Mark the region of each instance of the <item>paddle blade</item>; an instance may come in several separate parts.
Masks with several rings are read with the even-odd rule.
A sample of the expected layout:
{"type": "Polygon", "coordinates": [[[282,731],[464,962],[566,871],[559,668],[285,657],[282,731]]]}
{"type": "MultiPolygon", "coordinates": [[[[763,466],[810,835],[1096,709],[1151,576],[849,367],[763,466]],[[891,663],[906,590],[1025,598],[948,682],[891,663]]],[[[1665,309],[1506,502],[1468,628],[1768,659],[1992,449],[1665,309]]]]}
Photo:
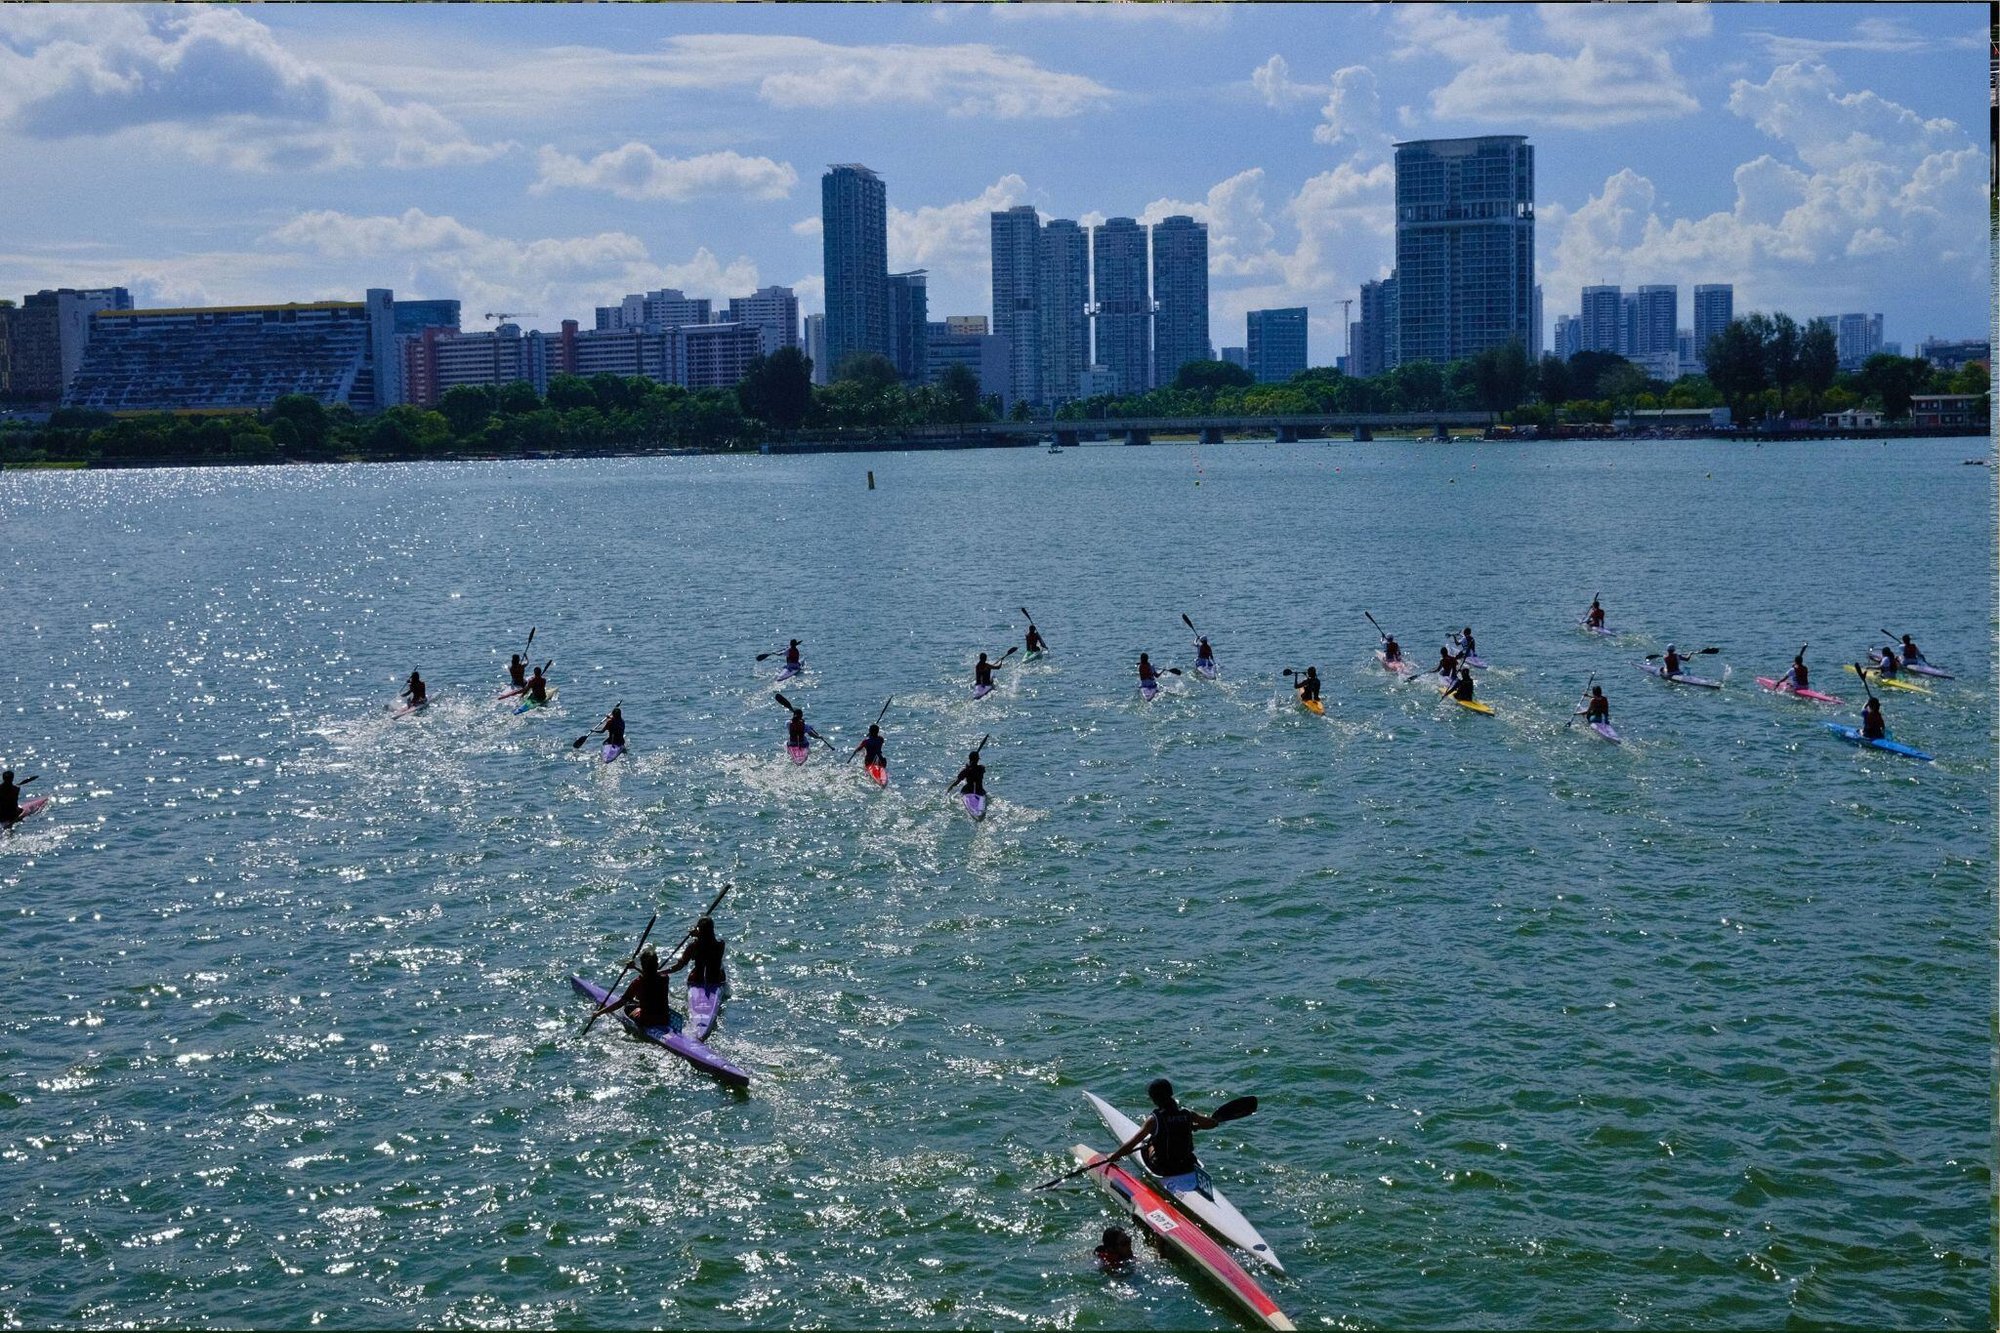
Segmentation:
{"type": "Polygon", "coordinates": [[[572,741],[572,749],[580,749],[586,742],[589,738],[590,733],[586,733],[572,741]]]}
{"type": "Polygon", "coordinates": [[[1211,1118],[1220,1123],[1244,1118],[1254,1113],[1258,1108],[1258,1099],[1255,1095],[1240,1097],[1227,1102],[1211,1113],[1211,1118]]]}
{"type": "Polygon", "coordinates": [[[1183,612],[1181,615],[1183,621],[1187,626],[1191,632],[1198,632],[1187,614],[1183,612]]]}
{"type": "Polygon", "coordinates": [[[530,635],[527,638],[525,652],[526,648],[531,648],[537,632],[538,627],[531,627],[530,635]]]}
{"type": "Polygon", "coordinates": [[[790,711],[794,707],[784,694],[774,692],[774,700],[782,707],[790,711]]]}

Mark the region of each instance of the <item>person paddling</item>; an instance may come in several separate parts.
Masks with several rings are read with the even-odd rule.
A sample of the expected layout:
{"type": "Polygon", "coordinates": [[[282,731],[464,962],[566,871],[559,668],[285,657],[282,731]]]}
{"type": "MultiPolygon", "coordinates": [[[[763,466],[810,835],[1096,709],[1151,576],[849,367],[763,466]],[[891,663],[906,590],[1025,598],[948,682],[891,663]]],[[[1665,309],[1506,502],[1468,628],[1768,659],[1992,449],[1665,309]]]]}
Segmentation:
{"type": "Polygon", "coordinates": [[[511,686],[516,690],[526,690],[528,686],[526,675],[526,665],[520,653],[516,653],[511,656],[508,666],[508,673],[511,686]]]}
{"type": "Polygon", "coordinates": [[[1798,693],[1809,688],[1809,672],[1801,651],[1795,658],[1785,674],[1779,681],[1779,690],[1798,693]]]}
{"type": "Polygon", "coordinates": [[[548,701],[548,683],[542,668],[537,666],[525,686],[528,700],[537,705],[546,705],[548,701]]]}
{"type": "Polygon", "coordinates": [[[1298,693],[1302,703],[1318,702],[1320,698],[1320,681],[1317,675],[1316,666],[1309,666],[1302,677],[1297,678],[1294,687],[1298,693]]]}
{"type": "Polygon", "coordinates": [[[1902,665],[1898,660],[1896,654],[1893,649],[1886,649],[1881,651],[1880,655],[1877,660],[1878,674],[1883,680],[1892,680],[1897,678],[1902,665]]]}
{"type": "Polygon", "coordinates": [[[589,734],[604,733],[607,745],[622,749],[626,743],[626,729],[620,706],[614,706],[610,713],[589,734]]]}
{"type": "Polygon", "coordinates": [[[615,1008],[624,1010],[633,1022],[643,1027],[671,1027],[670,990],[667,976],[661,972],[659,956],[650,946],[640,954],[638,973],[621,997],[607,1000],[593,1011],[592,1018],[615,1008]]]}
{"type": "Polygon", "coordinates": [[[818,737],[819,733],[806,722],[801,708],[793,707],[788,722],[788,748],[802,748],[808,746],[810,739],[818,737]]]}
{"type": "Polygon", "coordinates": [[[0,771],[0,825],[11,825],[20,821],[22,817],[21,798],[21,785],[16,783],[13,769],[0,771]]]}
{"type": "Polygon", "coordinates": [[[1594,596],[1584,622],[1587,627],[1593,629],[1602,629],[1605,625],[1605,613],[1599,602],[1598,598],[1594,596]]]}
{"type": "Polygon", "coordinates": [[[790,673],[795,674],[802,670],[801,640],[791,639],[785,654],[784,663],[785,667],[790,673]]]}
{"type": "Polygon", "coordinates": [[[1879,698],[1871,695],[1862,709],[1862,734],[1865,739],[1874,740],[1887,740],[1888,734],[1885,721],[1882,715],[1879,698]]]}
{"type": "Polygon", "coordinates": [[[1449,647],[1441,645],[1439,661],[1435,669],[1436,674],[1443,679],[1448,680],[1457,672],[1459,659],[1452,653],[1449,647]]]}
{"type": "Polygon", "coordinates": [[[1901,635],[1902,657],[1905,664],[1917,663],[1922,664],[1929,664],[1909,634],[1901,635]]]}
{"type": "Polygon", "coordinates": [[[1464,627],[1461,633],[1457,636],[1460,659],[1468,659],[1476,655],[1476,647],[1472,629],[1469,625],[1464,627]]]}
{"type": "Polygon", "coordinates": [[[850,753],[850,761],[853,753],[863,753],[865,766],[881,766],[885,765],[884,752],[884,740],[878,724],[871,724],[866,736],[850,753]]]}
{"type": "Polygon", "coordinates": [[[1461,668],[1449,685],[1447,691],[1456,699],[1462,701],[1472,701],[1474,697],[1474,683],[1472,671],[1467,668],[1461,668]]]}
{"type": "Polygon", "coordinates": [[[1383,655],[1385,663],[1392,665],[1402,663],[1402,650],[1393,635],[1384,635],[1383,646],[1383,655]]]}
{"type": "Polygon", "coordinates": [[[980,760],[980,752],[976,749],[970,753],[966,764],[951,781],[947,788],[948,792],[963,785],[965,794],[985,797],[984,781],[986,769],[980,760]]]}
{"type": "Polygon", "coordinates": [[[698,919],[692,935],[676,960],[665,969],[664,975],[670,976],[685,966],[690,968],[687,986],[690,990],[697,989],[720,991],[728,982],[724,966],[725,942],[716,936],[712,917],[704,916],[698,919]]]}
{"type": "Polygon", "coordinates": [[[418,671],[413,669],[409,676],[401,697],[406,697],[411,708],[422,707],[427,701],[427,688],[418,671]]]}
{"type": "Polygon", "coordinates": [[[983,687],[989,689],[994,688],[994,665],[988,661],[987,654],[981,651],[975,666],[975,688],[983,687]]]}
{"type": "Polygon", "coordinates": [[[1208,1115],[1180,1106],[1175,1099],[1171,1082],[1164,1078],[1157,1078],[1148,1085],[1148,1095],[1155,1108],[1133,1135],[1105,1160],[1107,1165],[1139,1149],[1146,1165],[1155,1175],[1166,1178],[1190,1174],[1200,1169],[1194,1146],[1194,1131],[1216,1127],[1220,1123],[1208,1115]]]}
{"type": "Polygon", "coordinates": [[[1047,646],[1035,625],[1031,622],[1028,626],[1025,637],[1024,644],[1025,652],[1029,655],[1043,654],[1047,652],[1047,646]]]}
{"type": "Polygon", "coordinates": [[[1670,643],[1667,647],[1663,662],[1663,675],[1669,678],[1681,675],[1681,669],[1686,659],[1679,655],[1674,644],[1670,643]]]}
{"type": "Polygon", "coordinates": [[[1593,685],[1585,702],[1586,706],[1581,711],[1588,723],[1599,723],[1608,724],[1610,720],[1610,709],[1608,699],[1604,694],[1602,686],[1593,685]]]}
{"type": "Polygon", "coordinates": [[[1198,637],[1196,665],[1197,671],[1214,674],[1217,669],[1213,650],[1209,641],[1205,636],[1198,637]]]}
{"type": "Polygon", "coordinates": [[[1158,672],[1150,662],[1148,654],[1143,652],[1139,654],[1138,665],[1138,674],[1140,682],[1142,688],[1149,686],[1158,687],[1158,672]]]}

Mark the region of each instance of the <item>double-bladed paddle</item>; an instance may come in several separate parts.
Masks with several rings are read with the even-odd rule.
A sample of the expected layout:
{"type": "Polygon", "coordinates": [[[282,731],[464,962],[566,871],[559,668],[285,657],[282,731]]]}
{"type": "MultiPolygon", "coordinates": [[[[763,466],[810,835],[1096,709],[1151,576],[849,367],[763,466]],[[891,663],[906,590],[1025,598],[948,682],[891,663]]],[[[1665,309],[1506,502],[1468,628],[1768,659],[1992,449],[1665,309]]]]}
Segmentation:
{"type": "MultiPolygon", "coordinates": [[[[598,725],[577,738],[572,743],[572,749],[580,749],[588,740],[590,736],[603,729],[605,724],[609,719],[610,714],[608,712],[598,725]]],[[[611,711],[616,712],[622,709],[622,698],[611,711]]]]}
{"type": "MultiPolygon", "coordinates": [[[[782,707],[788,710],[803,712],[803,708],[796,708],[782,693],[774,692],[774,700],[782,707]]],[[[808,725],[807,732],[810,737],[818,739],[827,746],[831,752],[838,753],[829,740],[815,729],[808,725]]]]}
{"type": "MultiPolygon", "coordinates": [[[[1032,629],[1034,626],[1034,619],[1025,606],[1018,608],[1023,616],[1029,623],[1032,629]]],[[[1050,649],[1044,636],[1042,641],[1045,650],[1050,649]]]]}
{"type": "Polygon", "coordinates": [[[1364,615],[1372,626],[1376,628],[1380,637],[1386,641],[1389,637],[1370,613],[1364,610],[1364,615]]]}
{"type": "Polygon", "coordinates": [[[790,644],[785,647],[756,655],[754,660],[758,662],[762,662],[773,656],[789,651],[790,644]]]}
{"type": "Polygon", "coordinates": [[[1594,672],[1587,681],[1583,697],[1584,707],[1574,711],[1566,723],[1565,730],[1572,726],[1576,716],[1583,715],[1587,711],[1591,685],[1595,682],[1594,672]]]}
{"type": "MultiPolygon", "coordinates": [[[[882,707],[877,717],[872,725],[878,726],[893,701],[892,695],[882,707]]],[[[850,762],[860,752],[861,746],[857,745],[849,754],[844,762],[850,762]]]]}
{"type": "Polygon", "coordinates": [[[630,957],[627,958],[612,986],[606,990],[606,1000],[603,1005],[593,1011],[580,1035],[587,1035],[598,1016],[608,1008],[624,975],[631,969],[644,946],[645,942],[657,920],[658,913],[656,910],[634,948],[630,957]]]}
{"type": "MultiPolygon", "coordinates": [[[[1243,1096],[1225,1103],[1210,1114],[1210,1118],[1218,1124],[1244,1118],[1254,1113],[1258,1107],[1258,1099],[1254,1096],[1243,1096]]],[[[1045,1190],[1090,1171],[1114,1163],[1123,1153],[1115,1153],[1086,1164],[1035,1187],[1035,1191],[1045,1190]]]]}

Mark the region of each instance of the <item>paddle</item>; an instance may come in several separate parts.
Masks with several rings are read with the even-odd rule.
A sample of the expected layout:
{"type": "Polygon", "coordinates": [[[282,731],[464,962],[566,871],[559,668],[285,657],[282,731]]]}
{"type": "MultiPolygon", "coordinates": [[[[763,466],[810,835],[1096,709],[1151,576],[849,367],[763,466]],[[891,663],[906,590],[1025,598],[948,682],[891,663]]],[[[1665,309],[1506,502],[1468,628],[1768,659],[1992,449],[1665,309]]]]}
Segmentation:
{"type": "Polygon", "coordinates": [[[1858,662],[1851,664],[1864,688],[1864,691],[1872,701],[1876,698],[1873,694],[1868,682],[1866,673],[1858,662]]]}
{"type": "MultiPolygon", "coordinates": [[[[884,704],[873,724],[877,727],[893,701],[893,695],[884,704]]],[[[850,762],[860,751],[862,747],[858,745],[849,754],[844,762],[850,762]]]]}
{"type": "MultiPolygon", "coordinates": [[[[1254,1113],[1258,1107],[1258,1099],[1254,1096],[1243,1096],[1225,1103],[1210,1114],[1210,1118],[1218,1124],[1244,1118],[1254,1113]]],[[[1115,1152],[1109,1156],[1074,1169],[1035,1187],[1031,1192],[1045,1190],[1095,1169],[1109,1165],[1124,1154],[1115,1152]]]]}
{"type": "Polygon", "coordinates": [[[1595,678],[1593,673],[1587,681],[1583,697],[1584,708],[1573,711],[1566,724],[1566,729],[1572,726],[1576,716],[1583,715],[1588,708],[1589,692],[1595,678]]]}
{"type": "Polygon", "coordinates": [[[1370,624],[1376,628],[1380,637],[1386,641],[1389,637],[1372,616],[1372,614],[1364,610],[1364,616],[1369,620],[1370,624]]]}
{"type": "MultiPolygon", "coordinates": [[[[704,917],[712,916],[714,911],[733,886],[726,882],[723,887],[705,910],[700,915],[704,917]]],[[[695,927],[691,926],[680,941],[667,952],[670,956],[695,935],[695,927]]]]}
{"type": "MultiPolygon", "coordinates": [[[[630,970],[657,920],[658,913],[656,910],[634,948],[631,956],[627,958],[612,986],[606,990],[606,1006],[616,993],[618,986],[626,972],[630,970]]],[[[598,1007],[590,1016],[580,1036],[587,1036],[597,1017],[604,1011],[604,1007],[598,1007]]]]}
{"type": "MultiPolygon", "coordinates": [[[[1686,657],[1696,655],[1710,655],[1719,653],[1720,649],[1716,647],[1705,647],[1682,655],[1686,657]]],[[[1654,654],[1647,654],[1645,660],[1657,660],[1665,655],[1656,653],[1654,654]]]]}
{"type": "MultiPolygon", "coordinates": [[[[588,740],[590,736],[603,729],[604,723],[608,721],[610,715],[607,713],[604,720],[598,725],[577,738],[572,743],[572,749],[580,749],[588,740]]],[[[622,698],[614,707],[614,712],[622,708],[622,698]]]]}
{"type": "Polygon", "coordinates": [[[538,627],[531,627],[530,633],[522,651],[522,655],[524,659],[531,648],[538,629],[538,627]]]}
{"type": "MultiPolygon", "coordinates": [[[[1028,620],[1032,628],[1034,624],[1034,618],[1023,605],[1019,609],[1024,618],[1028,620]]],[[[1044,650],[1052,650],[1052,646],[1048,644],[1045,635],[1042,640],[1044,650]]]]}

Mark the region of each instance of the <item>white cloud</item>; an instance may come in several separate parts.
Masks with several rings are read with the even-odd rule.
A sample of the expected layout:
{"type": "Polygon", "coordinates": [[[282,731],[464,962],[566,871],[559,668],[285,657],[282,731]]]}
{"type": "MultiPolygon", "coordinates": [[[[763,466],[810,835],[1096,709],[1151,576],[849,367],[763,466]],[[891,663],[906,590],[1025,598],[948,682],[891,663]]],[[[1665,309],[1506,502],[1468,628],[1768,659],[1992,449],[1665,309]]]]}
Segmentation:
{"type": "Polygon", "coordinates": [[[1833,51],[1855,51],[1876,54],[1909,54],[1933,49],[1934,43],[1912,32],[1897,21],[1879,16],[1870,16],[1852,24],[1852,36],[1840,39],[1821,39],[1805,38],[1768,31],[1757,31],[1748,35],[1763,45],[1769,57],[1781,62],[1820,58],[1833,51]]]}
{"type": "Polygon", "coordinates": [[[1322,122],[1314,130],[1315,143],[1334,144],[1345,138],[1371,143],[1382,138],[1381,125],[1381,101],[1373,72],[1365,66],[1347,66],[1334,73],[1332,91],[1321,111],[1322,122]]]}
{"type": "Polygon", "coordinates": [[[539,154],[540,174],[530,193],[541,194],[557,188],[595,189],[634,201],[682,201],[703,195],[736,195],[756,199],[785,198],[799,179],[792,166],[764,157],[746,157],[732,151],[708,153],[688,158],[664,158],[644,143],[632,142],[598,155],[587,163],[546,145],[539,154]]]}
{"type": "Polygon", "coordinates": [[[790,230],[794,235],[803,236],[823,236],[823,219],[816,214],[799,220],[791,224],[790,230]]]}
{"type": "Polygon", "coordinates": [[[1267,61],[1251,73],[1251,84],[1267,105],[1275,109],[1314,96],[1317,90],[1311,86],[1294,83],[1289,77],[1289,64],[1281,54],[1273,54],[1267,61]]]}
{"type": "Polygon", "coordinates": [[[1200,203],[1160,198],[1147,205],[1137,219],[1148,226],[1174,214],[1187,215],[1209,226],[1209,268],[1212,276],[1236,277],[1266,274],[1274,270],[1270,247],[1276,233],[1266,218],[1262,187],[1265,175],[1262,168],[1249,168],[1213,186],[1200,203]]]}
{"type": "Polygon", "coordinates": [[[990,280],[990,214],[1026,202],[1027,184],[1021,176],[1009,173],[971,199],[907,211],[890,206],[887,219],[888,266],[893,272],[921,267],[951,280],[990,280]]]}
{"type": "Polygon", "coordinates": [[[1807,165],[1828,168],[1881,160],[1909,169],[1942,148],[1965,143],[1964,133],[1949,119],[1927,119],[1868,90],[1843,95],[1836,90],[1837,79],[1826,66],[1811,62],[1800,62],[1777,67],[1762,85],[1743,80],[1733,83],[1728,108],[1771,136],[1792,144],[1807,165]]]}
{"type": "Polygon", "coordinates": [[[37,16],[14,10],[0,26],[0,120],[31,138],[52,141],[81,137],[132,135],[160,151],[243,170],[327,169],[375,165],[418,169],[489,161],[513,145],[474,142],[462,128],[425,101],[390,102],[366,86],[341,78],[286,51],[264,25],[238,10],[191,5],[165,12],[107,7],[93,11],[89,28],[80,29],[61,14],[37,16]]]}
{"type": "Polygon", "coordinates": [[[1492,18],[1469,18],[1459,11],[1428,7],[1403,8],[1396,16],[1401,44],[1393,54],[1400,59],[1441,59],[1458,67],[1452,77],[1429,95],[1433,120],[1591,129],[1676,118],[1700,109],[1671,62],[1670,44],[1705,35],[1713,22],[1705,5],[1540,5],[1536,11],[1545,39],[1571,52],[1515,49],[1511,39],[1511,13],[1492,18]]]}

